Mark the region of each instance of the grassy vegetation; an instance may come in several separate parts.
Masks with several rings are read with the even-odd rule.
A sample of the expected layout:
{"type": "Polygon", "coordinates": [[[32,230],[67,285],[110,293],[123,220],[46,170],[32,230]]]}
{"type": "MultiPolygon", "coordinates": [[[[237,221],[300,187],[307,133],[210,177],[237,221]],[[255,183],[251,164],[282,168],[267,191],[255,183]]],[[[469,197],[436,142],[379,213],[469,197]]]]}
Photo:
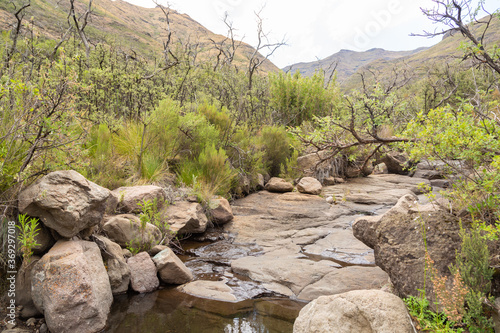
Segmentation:
{"type": "MultiPolygon", "coordinates": [[[[459,319],[429,312],[426,298],[407,300],[413,316],[420,319],[421,327],[437,331],[461,328],[479,332],[487,331],[491,325],[488,305],[491,274],[486,247],[488,241],[497,240],[500,234],[500,139],[500,107],[499,74],[481,64],[438,64],[418,79],[399,85],[402,81],[384,79],[372,85],[369,80],[359,89],[345,96],[335,79],[326,86],[322,72],[306,79],[299,74],[253,75],[228,55],[224,59],[213,57],[207,39],[192,45],[178,36],[165,55],[154,57],[145,54],[148,42],[159,34],[162,18],[158,10],[142,10],[132,13],[131,5],[107,0],[96,8],[101,24],[88,29],[89,36],[95,39],[88,58],[79,38],[74,34],[54,52],[56,42],[32,32],[33,25],[25,27],[18,36],[4,31],[1,36],[0,65],[0,183],[2,211],[13,209],[18,192],[49,171],[74,168],[90,179],[111,189],[124,185],[152,183],[160,185],[173,184],[191,186],[201,202],[208,204],[215,194],[228,197],[245,194],[241,183],[256,187],[259,173],[293,179],[301,175],[296,168],[299,152],[323,150],[333,156],[340,156],[363,174],[377,153],[392,149],[404,150],[414,159],[461,160],[467,167],[448,195],[453,205],[474,222],[463,236],[462,252],[458,253],[454,272],[466,291],[465,299],[455,303],[459,319]],[[110,34],[121,35],[128,43],[133,31],[141,32],[152,24],[152,36],[136,38],[137,51],[123,49],[118,38],[112,43],[99,43],[110,34]],[[132,23],[126,26],[120,17],[129,18],[132,23]],[[115,8],[123,10],[123,14],[116,15],[115,8]]],[[[418,64],[426,57],[438,61],[440,54],[456,45],[456,36],[445,39],[443,46],[415,54],[411,60],[418,64]]],[[[155,203],[143,202],[142,226],[156,221],[155,203]]],[[[21,223],[27,254],[37,227],[21,223]]],[[[174,12],[171,26],[186,24],[194,29],[200,28],[191,20],[174,12]]],[[[32,3],[35,10],[48,6],[37,0],[32,3]]],[[[495,61],[500,62],[497,51],[489,49],[495,61]]],[[[245,56],[238,52],[234,57],[243,63],[245,56]]],[[[62,17],[60,11],[53,11],[54,19],[62,17]]],[[[168,230],[162,230],[165,239],[170,237],[168,230]]],[[[133,245],[134,251],[148,244],[133,245]]],[[[450,300],[443,294],[442,305],[450,300]]],[[[495,34],[498,24],[496,20],[492,28],[495,34]]],[[[485,52],[477,48],[478,56],[485,52]]]]}

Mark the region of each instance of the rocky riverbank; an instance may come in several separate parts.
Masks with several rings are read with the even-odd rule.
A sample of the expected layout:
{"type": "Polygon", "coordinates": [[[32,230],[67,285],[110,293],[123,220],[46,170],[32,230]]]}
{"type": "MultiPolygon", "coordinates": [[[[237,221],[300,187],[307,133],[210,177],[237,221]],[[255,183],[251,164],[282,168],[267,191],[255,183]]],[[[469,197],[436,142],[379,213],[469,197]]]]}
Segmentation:
{"type": "MultiPolygon", "coordinates": [[[[372,175],[368,177],[334,181],[324,187],[313,178],[303,178],[296,186],[276,178],[269,180],[264,190],[234,201],[231,206],[223,199],[217,199],[207,212],[197,203],[184,196],[175,197],[156,186],[130,187],[110,191],[90,182],[72,170],[48,175],[22,193],[20,199],[20,211],[40,218],[42,224],[35,256],[30,265],[23,265],[17,278],[19,294],[17,302],[22,308],[18,315],[26,319],[44,315],[42,321],[35,319],[31,331],[47,328],[52,332],[96,332],[106,327],[112,303],[124,298],[118,295],[128,292],[148,294],[158,289],[179,285],[175,293],[230,304],[235,304],[264,297],[312,302],[304,311],[317,319],[301,319],[296,332],[307,332],[309,323],[318,321],[318,306],[327,307],[352,302],[362,304],[377,303],[382,294],[364,292],[370,301],[353,292],[357,290],[395,290],[399,296],[411,295],[421,284],[419,268],[422,264],[421,237],[416,226],[406,221],[414,214],[444,214],[446,207],[428,203],[422,189],[430,187],[430,180],[393,174],[372,175]],[[149,253],[141,252],[134,256],[125,248],[136,239],[156,244],[166,236],[158,226],[147,223],[142,227],[139,217],[142,207],[137,204],[149,199],[163,202],[169,197],[173,204],[159,207],[163,221],[179,234],[190,235],[202,242],[179,258],[167,247],[156,246],[149,253]],[[408,242],[407,250],[395,245],[408,242]],[[219,227],[205,232],[210,225],[219,227]]],[[[433,231],[428,231],[433,244],[458,244],[455,228],[450,234],[436,227],[446,240],[433,239],[433,231]]],[[[400,304],[395,311],[385,314],[390,317],[398,313],[405,331],[409,326],[400,304]]],[[[448,257],[436,257],[444,272],[448,257]]],[[[375,318],[383,315],[367,309],[363,313],[375,318]]],[[[453,252],[449,247],[435,250],[435,254],[453,252]]],[[[121,321],[114,317],[111,324],[119,328],[121,321]]],[[[153,300],[150,309],[161,305],[153,300]]]]}

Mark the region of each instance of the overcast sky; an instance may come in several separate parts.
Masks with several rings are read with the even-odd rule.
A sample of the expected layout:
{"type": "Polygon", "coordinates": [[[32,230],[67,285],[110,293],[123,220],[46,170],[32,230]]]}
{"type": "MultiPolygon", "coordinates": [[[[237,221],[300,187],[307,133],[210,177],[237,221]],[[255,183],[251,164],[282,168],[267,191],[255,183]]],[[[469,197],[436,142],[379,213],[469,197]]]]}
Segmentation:
{"type": "MultiPolygon", "coordinates": [[[[420,7],[431,8],[434,2],[429,0],[281,0],[169,0],[171,8],[187,14],[213,32],[224,35],[228,32],[222,20],[225,12],[229,14],[229,20],[233,22],[237,37],[254,46],[256,41],[256,32],[257,26],[255,12],[260,11],[263,22],[263,27],[272,42],[285,40],[289,46],[279,48],[270,59],[280,68],[299,62],[307,62],[324,58],[343,49],[362,51],[377,47],[396,51],[413,49],[423,46],[429,46],[438,42],[440,38],[428,39],[420,37],[410,37],[409,33],[420,33],[423,29],[432,31],[437,27],[431,24],[421,12],[420,7]]],[[[131,3],[145,7],[154,7],[152,0],[125,0],[131,3]]],[[[488,10],[493,11],[500,7],[500,0],[486,0],[488,10]]],[[[167,0],[160,2],[166,4],[167,0]]]]}

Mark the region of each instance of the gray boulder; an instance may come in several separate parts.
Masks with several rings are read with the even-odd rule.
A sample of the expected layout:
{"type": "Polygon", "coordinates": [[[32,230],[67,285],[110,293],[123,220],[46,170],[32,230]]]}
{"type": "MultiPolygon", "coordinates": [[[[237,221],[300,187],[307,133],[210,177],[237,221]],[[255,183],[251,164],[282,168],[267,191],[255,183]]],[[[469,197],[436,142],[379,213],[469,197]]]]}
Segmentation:
{"type": "Polygon", "coordinates": [[[209,210],[209,214],[211,217],[212,222],[217,223],[215,224],[221,225],[225,224],[231,221],[233,218],[232,208],[226,198],[218,198],[210,200],[209,210]]]}
{"type": "Polygon", "coordinates": [[[275,177],[274,177],[269,180],[265,186],[265,189],[270,192],[275,192],[279,193],[292,192],[294,188],[293,184],[290,183],[281,178],[275,177]]]}
{"type": "Polygon", "coordinates": [[[196,203],[181,201],[167,207],[162,210],[162,216],[170,226],[170,230],[179,234],[187,234],[204,233],[207,227],[208,220],[200,204],[196,203]]]}
{"type": "Polygon", "coordinates": [[[152,185],[147,185],[143,186],[121,187],[116,189],[112,191],[114,195],[118,197],[118,203],[116,208],[119,212],[124,213],[140,213],[142,210],[139,204],[145,200],[149,200],[150,202],[157,201],[158,209],[160,209],[164,202],[166,198],[165,191],[160,187],[152,185]]]}
{"type": "Polygon", "coordinates": [[[407,175],[410,173],[410,169],[413,165],[406,153],[401,153],[395,151],[391,152],[388,152],[383,156],[382,161],[387,167],[388,172],[390,173],[403,175],[407,175]]]}
{"type": "Polygon", "coordinates": [[[51,172],[26,189],[19,196],[19,208],[20,212],[31,216],[40,218],[44,225],[54,230],[60,235],[66,238],[70,238],[76,235],[82,231],[98,224],[101,220],[106,208],[106,202],[110,194],[108,190],[88,180],[76,171],[70,170],[51,172]]]}
{"type": "Polygon", "coordinates": [[[144,231],[141,231],[141,221],[137,216],[129,214],[122,214],[124,215],[119,215],[109,218],[102,228],[110,240],[114,241],[123,247],[133,244],[149,244],[156,245],[161,239],[161,231],[155,226],[147,222],[144,231]]]}
{"type": "Polygon", "coordinates": [[[193,279],[193,274],[184,264],[173,252],[170,248],[169,248],[162,251],[155,255],[152,259],[156,266],[160,277],[161,281],[168,284],[183,284],[188,282],[193,279]]]}
{"type": "Polygon", "coordinates": [[[130,269],[123,255],[122,248],[116,243],[103,236],[94,236],[94,242],[99,245],[104,262],[106,265],[111,288],[113,294],[121,294],[127,292],[130,281],[130,269]]]}
{"type": "Polygon", "coordinates": [[[45,227],[42,223],[39,223],[38,228],[38,233],[35,237],[35,240],[38,245],[34,247],[33,248],[33,253],[37,255],[39,255],[43,254],[49,250],[51,246],[55,243],[55,241],[49,229],[45,227]]]}
{"type": "Polygon", "coordinates": [[[130,258],[129,258],[127,262],[130,268],[131,276],[131,286],[133,290],[140,293],[144,293],[151,292],[155,290],[159,287],[159,281],[157,275],[157,271],[156,267],[154,263],[147,252],[142,252],[130,258]]]}
{"type": "Polygon", "coordinates": [[[322,188],[322,186],[320,182],[316,179],[312,177],[303,177],[299,182],[297,185],[297,190],[302,193],[308,194],[317,195],[321,194],[322,188]]]}
{"type": "Polygon", "coordinates": [[[60,240],[51,249],[34,267],[32,273],[32,295],[33,301],[38,310],[44,314],[47,325],[50,331],[56,333],[76,332],[83,333],[92,333],[100,331],[105,327],[107,318],[113,299],[109,279],[98,247],[95,243],[86,241],[68,241],[60,240]]]}
{"type": "Polygon", "coordinates": [[[345,333],[414,333],[404,301],[392,294],[378,290],[357,290],[341,294],[330,296],[322,296],[306,305],[301,311],[294,324],[293,333],[322,333],[326,332],[345,333]]]}
{"type": "Polygon", "coordinates": [[[461,243],[458,218],[445,211],[437,204],[420,205],[411,199],[411,195],[399,199],[398,204],[379,218],[373,217],[371,221],[365,218],[358,219],[353,225],[354,235],[363,242],[374,249],[375,263],[388,274],[396,292],[400,297],[418,296],[421,289],[426,288],[426,294],[432,303],[435,298],[432,284],[424,282],[425,258],[425,246],[422,231],[425,226],[425,236],[428,252],[434,261],[434,265],[442,277],[450,277],[449,265],[455,262],[455,254],[461,243]]]}

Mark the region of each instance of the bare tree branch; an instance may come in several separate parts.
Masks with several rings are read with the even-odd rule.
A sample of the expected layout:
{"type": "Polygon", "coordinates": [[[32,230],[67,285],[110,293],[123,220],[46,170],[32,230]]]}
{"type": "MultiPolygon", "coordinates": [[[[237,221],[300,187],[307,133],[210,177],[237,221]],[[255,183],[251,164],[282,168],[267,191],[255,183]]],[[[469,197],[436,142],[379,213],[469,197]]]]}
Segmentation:
{"type": "Polygon", "coordinates": [[[484,44],[487,31],[493,19],[499,19],[494,15],[492,15],[485,10],[481,3],[477,9],[473,10],[471,0],[432,0],[437,5],[431,9],[425,9],[421,8],[422,11],[432,22],[445,25],[447,27],[433,32],[424,31],[423,34],[410,34],[414,36],[433,37],[441,35],[452,34],[455,32],[459,32],[473,44],[475,48],[469,48],[464,55],[464,59],[472,58],[490,67],[500,74],[500,59],[489,54],[484,44]],[[478,27],[483,26],[483,31],[478,38],[472,28],[473,24],[478,27]],[[478,20],[477,17],[481,11],[485,14],[489,15],[485,21],[478,20]]]}

